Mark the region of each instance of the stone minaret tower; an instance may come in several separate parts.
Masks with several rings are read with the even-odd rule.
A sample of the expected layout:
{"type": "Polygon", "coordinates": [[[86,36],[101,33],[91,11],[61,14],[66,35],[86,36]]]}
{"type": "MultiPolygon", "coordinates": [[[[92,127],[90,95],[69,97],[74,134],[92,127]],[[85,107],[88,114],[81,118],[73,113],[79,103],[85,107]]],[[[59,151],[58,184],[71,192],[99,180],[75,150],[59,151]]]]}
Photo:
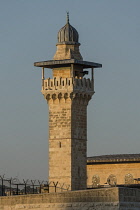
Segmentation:
{"type": "Polygon", "coordinates": [[[77,190],[86,189],[87,175],[86,171],[87,153],[87,106],[89,101],[94,93],[94,76],[93,74],[94,68],[98,68],[102,66],[101,64],[90,62],[84,61],[79,51],[79,37],[78,33],[76,29],[70,25],[69,21],[69,17],[67,14],[67,21],[66,26],[62,27],[58,33],[58,38],[57,49],[55,54],[53,60],[39,62],[35,62],[34,65],[38,67],[42,67],[42,93],[49,106],[49,181],[60,182],[58,183],[69,185],[71,190],[77,190]],[[52,69],[53,74],[53,78],[44,79],[44,68],[48,68],[52,69]],[[88,69],[91,68],[91,79],[84,78],[85,74],[88,74],[88,71],[83,69],[88,69]]]}

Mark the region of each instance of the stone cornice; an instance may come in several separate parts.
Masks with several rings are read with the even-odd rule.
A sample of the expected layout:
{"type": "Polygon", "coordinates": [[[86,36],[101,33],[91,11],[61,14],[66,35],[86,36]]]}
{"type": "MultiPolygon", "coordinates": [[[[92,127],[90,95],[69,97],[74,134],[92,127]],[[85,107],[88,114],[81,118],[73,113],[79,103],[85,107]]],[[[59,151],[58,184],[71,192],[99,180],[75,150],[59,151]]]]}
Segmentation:
{"type": "Polygon", "coordinates": [[[48,92],[42,91],[42,95],[43,94],[45,99],[46,99],[49,104],[49,102],[58,103],[62,103],[60,102],[65,103],[63,102],[67,103],[69,101],[78,102],[79,104],[83,104],[87,105],[89,101],[92,97],[93,93],[89,93],[85,92],[82,93],[78,92],[74,91],[76,92],[52,92],[46,91],[48,92]]]}
{"type": "Polygon", "coordinates": [[[120,154],[118,155],[108,155],[98,156],[88,157],[87,160],[87,165],[98,164],[106,164],[121,163],[140,163],[140,154],[120,154]]]}

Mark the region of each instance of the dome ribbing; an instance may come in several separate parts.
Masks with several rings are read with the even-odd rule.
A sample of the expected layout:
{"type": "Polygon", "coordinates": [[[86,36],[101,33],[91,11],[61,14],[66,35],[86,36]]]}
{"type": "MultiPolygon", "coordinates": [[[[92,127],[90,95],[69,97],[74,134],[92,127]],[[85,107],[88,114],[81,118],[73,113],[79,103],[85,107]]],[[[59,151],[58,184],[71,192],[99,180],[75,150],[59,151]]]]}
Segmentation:
{"type": "Polygon", "coordinates": [[[69,20],[69,16],[67,13],[67,21],[66,25],[59,30],[58,35],[58,44],[62,43],[71,44],[80,44],[78,43],[79,35],[77,31],[74,27],[70,25],[69,20]]]}

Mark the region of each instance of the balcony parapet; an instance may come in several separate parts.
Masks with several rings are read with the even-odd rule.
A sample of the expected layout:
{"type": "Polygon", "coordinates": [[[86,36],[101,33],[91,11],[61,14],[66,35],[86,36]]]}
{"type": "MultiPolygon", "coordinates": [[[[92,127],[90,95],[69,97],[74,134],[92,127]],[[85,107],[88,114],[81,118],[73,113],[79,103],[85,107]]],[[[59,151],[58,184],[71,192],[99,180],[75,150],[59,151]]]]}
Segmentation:
{"type": "Polygon", "coordinates": [[[83,92],[87,91],[90,92],[88,91],[94,92],[94,80],[83,78],[69,78],[55,77],[52,79],[48,78],[48,79],[43,80],[42,85],[42,92],[47,91],[58,91],[56,90],[61,91],[81,91],[79,92],[85,91],[83,92]]]}

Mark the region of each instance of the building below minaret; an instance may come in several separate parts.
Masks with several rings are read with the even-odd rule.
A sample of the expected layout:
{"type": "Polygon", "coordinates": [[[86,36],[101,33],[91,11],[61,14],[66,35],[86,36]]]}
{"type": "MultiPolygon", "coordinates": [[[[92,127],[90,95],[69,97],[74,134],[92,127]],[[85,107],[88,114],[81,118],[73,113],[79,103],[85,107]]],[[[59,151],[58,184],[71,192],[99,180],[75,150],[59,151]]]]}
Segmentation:
{"type": "Polygon", "coordinates": [[[33,64],[38,67],[42,67],[42,93],[49,106],[49,182],[53,182],[61,184],[65,183],[71,190],[81,190],[87,188],[87,173],[86,169],[87,157],[87,107],[88,103],[91,99],[94,92],[94,76],[93,74],[94,68],[98,68],[103,65],[96,63],[92,62],[84,61],[80,53],[79,48],[80,45],[79,40],[79,36],[77,31],[74,27],[70,25],[69,21],[69,17],[67,14],[67,20],[66,25],[59,30],[58,34],[58,38],[57,49],[55,54],[53,60],[38,62],[33,64]],[[44,68],[51,68],[53,73],[53,78],[44,79],[44,68]],[[91,78],[88,79],[84,77],[88,72],[89,67],[91,70],[91,78]]]}

